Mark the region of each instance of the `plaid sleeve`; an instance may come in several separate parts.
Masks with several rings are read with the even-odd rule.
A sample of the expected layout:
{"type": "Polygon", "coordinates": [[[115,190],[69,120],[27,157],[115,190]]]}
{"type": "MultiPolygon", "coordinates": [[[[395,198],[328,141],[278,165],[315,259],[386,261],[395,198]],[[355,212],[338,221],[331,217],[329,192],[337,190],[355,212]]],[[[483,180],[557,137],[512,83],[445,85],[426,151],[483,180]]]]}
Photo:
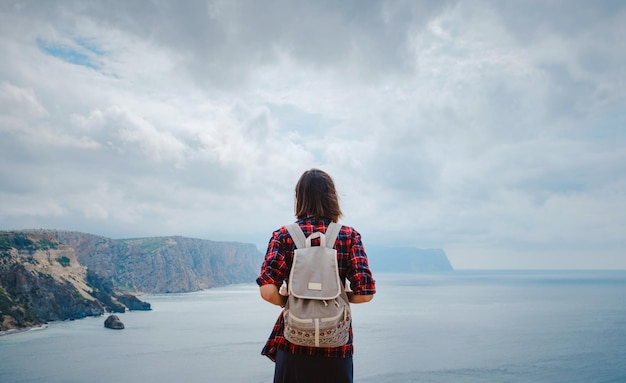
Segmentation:
{"type": "Polygon", "coordinates": [[[262,265],[260,274],[256,281],[259,286],[270,284],[274,284],[279,287],[281,286],[285,278],[287,266],[285,261],[285,257],[281,249],[281,239],[283,235],[283,229],[282,228],[272,233],[264,260],[262,265]]]}
{"type": "Polygon", "coordinates": [[[361,295],[370,295],[375,294],[376,290],[375,285],[375,281],[370,270],[366,253],[361,240],[361,235],[356,230],[352,229],[350,234],[351,242],[350,240],[349,259],[350,267],[348,268],[347,277],[350,282],[350,287],[354,294],[361,295]]]}

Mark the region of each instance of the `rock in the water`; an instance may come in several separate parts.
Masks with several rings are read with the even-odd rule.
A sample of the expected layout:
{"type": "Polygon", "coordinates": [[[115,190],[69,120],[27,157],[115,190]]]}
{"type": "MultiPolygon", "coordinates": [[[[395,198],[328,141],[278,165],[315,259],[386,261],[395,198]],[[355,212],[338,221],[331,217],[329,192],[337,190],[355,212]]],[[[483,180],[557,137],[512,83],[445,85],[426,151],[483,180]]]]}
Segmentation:
{"type": "Polygon", "coordinates": [[[104,325],[105,328],[116,329],[125,329],[124,325],[120,320],[118,316],[114,315],[111,315],[105,320],[104,325]]]}

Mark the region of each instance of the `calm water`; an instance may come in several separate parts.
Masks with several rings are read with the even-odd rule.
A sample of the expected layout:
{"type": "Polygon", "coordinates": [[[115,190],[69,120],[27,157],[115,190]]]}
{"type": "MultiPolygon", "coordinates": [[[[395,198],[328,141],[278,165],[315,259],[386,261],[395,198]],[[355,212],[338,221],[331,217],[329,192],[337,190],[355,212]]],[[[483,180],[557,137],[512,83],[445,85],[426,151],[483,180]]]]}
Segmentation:
{"type": "MultiPolygon", "coordinates": [[[[602,272],[457,271],[449,274],[407,275],[376,274],[379,293],[371,303],[353,307],[355,335],[355,380],[362,383],[413,382],[626,382],[626,271],[602,272]]],[[[152,312],[132,312],[119,315],[127,327],[122,332],[103,328],[104,317],[52,324],[46,329],[0,337],[0,382],[149,382],[154,383],[187,382],[272,382],[273,364],[259,353],[280,310],[261,301],[255,285],[247,284],[209,290],[197,293],[143,296],[153,306],[152,312]]]]}

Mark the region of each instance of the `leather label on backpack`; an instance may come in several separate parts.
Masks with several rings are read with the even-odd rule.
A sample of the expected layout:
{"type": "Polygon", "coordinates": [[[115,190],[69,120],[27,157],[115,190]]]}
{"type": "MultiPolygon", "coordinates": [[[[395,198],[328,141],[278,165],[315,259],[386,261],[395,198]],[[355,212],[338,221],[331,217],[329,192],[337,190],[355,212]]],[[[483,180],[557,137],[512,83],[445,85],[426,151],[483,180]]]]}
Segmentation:
{"type": "Polygon", "coordinates": [[[308,285],[308,289],[310,290],[314,290],[321,291],[322,289],[322,283],[313,282],[309,282],[308,285]]]}

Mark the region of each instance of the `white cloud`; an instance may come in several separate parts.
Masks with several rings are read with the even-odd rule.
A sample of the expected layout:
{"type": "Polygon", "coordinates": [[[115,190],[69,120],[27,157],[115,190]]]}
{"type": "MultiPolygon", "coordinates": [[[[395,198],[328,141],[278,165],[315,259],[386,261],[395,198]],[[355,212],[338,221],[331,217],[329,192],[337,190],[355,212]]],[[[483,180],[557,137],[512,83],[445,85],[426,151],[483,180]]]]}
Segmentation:
{"type": "Polygon", "coordinates": [[[33,89],[25,88],[20,88],[9,83],[3,83],[0,87],[0,110],[3,116],[11,116],[20,115],[25,118],[30,117],[34,117],[35,118],[47,115],[47,111],[45,109],[36,98],[33,89]]]}
{"type": "Polygon", "coordinates": [[[5,3],[0,8],[0,78],[1,186],[0,228],[49,227],[86,231],[114,237],[177,234],[214,239],[249,241],[264,246],[271,230],[292,219],[293,188],[301,172],[313,166],[325,168],[336,178],[347,222],[363,232],[365,241],[445,248],[459,267],[626,267],[616,254],[623,253],[624,169],[624,51],[620,46],[626,23],[626,7],[592,3],[504,4],[487,1],[463,2],[320,2],[192,1],[181,3],[140,1],[111,3],[5,3]],[[594,259],[580,250],[594,248],[594,259]]]}

